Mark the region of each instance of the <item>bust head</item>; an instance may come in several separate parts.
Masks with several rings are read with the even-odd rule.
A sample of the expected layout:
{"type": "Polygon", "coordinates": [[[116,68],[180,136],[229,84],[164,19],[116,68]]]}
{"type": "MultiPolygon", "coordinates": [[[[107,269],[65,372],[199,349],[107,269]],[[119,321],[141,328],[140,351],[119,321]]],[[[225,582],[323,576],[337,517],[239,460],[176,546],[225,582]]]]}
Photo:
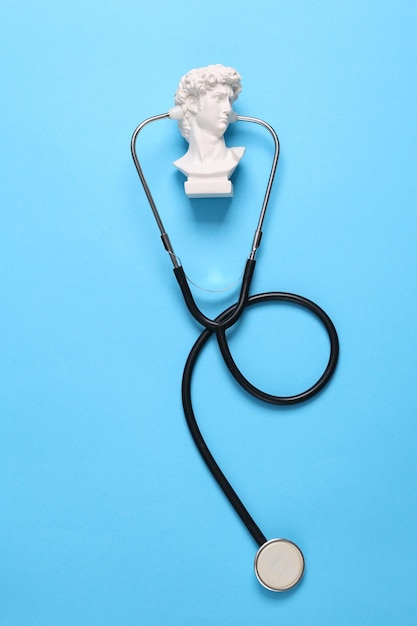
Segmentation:
{"type": "Polygon", "coordinates": [[[185,193],[190,197],[230,197],[234,191],[229,178],[237,166],[245,151],[244,147],[228,148],[225,143],[224,134],[232,118],[232,106],[241,91],[241,77],[235,69],[221,65],[212,65],[192,70],[182,77],[175,95],[175,107],[168,112],[170,117],[177,120],[181,134],[189,144],[186,154],[172,163],[189,179],[184,183],[185,193]]]}
{"type": "Polygon", "coordinates": [[[192,70],[182,77],[175,95],[175,104],[182,109],[182,117],[178,123],[181,134],[188,142],[192,125],[196,124],[205,131],[217,137],[222,137],[228,126],[233,103],[241,91],[241,77],[235,69],[218,64],[192,70]]]}

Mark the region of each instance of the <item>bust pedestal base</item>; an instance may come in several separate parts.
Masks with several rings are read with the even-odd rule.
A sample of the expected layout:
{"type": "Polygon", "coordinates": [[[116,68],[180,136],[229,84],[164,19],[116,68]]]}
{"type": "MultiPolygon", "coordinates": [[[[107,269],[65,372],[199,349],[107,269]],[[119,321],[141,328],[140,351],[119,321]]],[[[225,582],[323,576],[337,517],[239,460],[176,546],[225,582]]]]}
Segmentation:
{"type": "Polygon", "coordinates": [[[184,184],[184,188],[186,195],[190,198],[208,198],[231,197],[233,196],[233,186],[231,181],[224,177],[222,178],[189,178],[184,184]]]}

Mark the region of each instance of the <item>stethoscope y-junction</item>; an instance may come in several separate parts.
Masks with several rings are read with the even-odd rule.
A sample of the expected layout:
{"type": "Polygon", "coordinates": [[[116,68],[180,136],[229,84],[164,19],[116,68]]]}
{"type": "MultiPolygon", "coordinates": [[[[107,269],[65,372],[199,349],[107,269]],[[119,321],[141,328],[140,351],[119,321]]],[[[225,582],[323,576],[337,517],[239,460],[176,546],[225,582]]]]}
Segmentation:
{"type": "Polygon", "coordinates": [[[337,364],[339,349],[338,337],[331,319],[317,304],[302,296],[284,292],[271,292],[249,295],[250,287],[256,263],[255,256],[261,242],[263,224],[277,167],[280,147],[278,137],[274,129],[262,119],[235,114],[235,120],[257,124],[268,130],[274,142],[274,155],[259,218],[244,271],[238,301],[213,319],[208,318],[197,305],[190,289],[185,272],[167,234],[145,178],[137,155],[136,144],[139,133],[148,124],[174,116],[169,112],[148,118],[137,127],[131,141],[132,156],[149,203],[160,231],[162,242],[172,261],[174,272],[188,310],[204,329],[192,348],[185,365],[182,381],[182,402],[187,423],[194,442],[207,466],[222,490],[259,547],[255,560],[255,572],[260,584],[272,591],[284,591],[292,588],[301,580],[304,570],[304,557],[297,545],[287,539],[280,538],[268,540],[253,519],[222,471],[208,448],[197,423],[192,404],[191,385],[194,368],[201,351],[212,336],[216,338],[223,358],[231,374],[245,390],[260,400],[277,405],[291,405],[305,401],[316,395],[329,381],[337,364]],[[319,319],[327,332],[330,344],[330,354],[325,370],[317,381],[306,390],[292,396],[280,396],[267,393],[252,384],[241,372],[234,360],[229,347],[226,331],[238,322],[245,309],[265,302],[285,302],[306,309],[319,319]]]}

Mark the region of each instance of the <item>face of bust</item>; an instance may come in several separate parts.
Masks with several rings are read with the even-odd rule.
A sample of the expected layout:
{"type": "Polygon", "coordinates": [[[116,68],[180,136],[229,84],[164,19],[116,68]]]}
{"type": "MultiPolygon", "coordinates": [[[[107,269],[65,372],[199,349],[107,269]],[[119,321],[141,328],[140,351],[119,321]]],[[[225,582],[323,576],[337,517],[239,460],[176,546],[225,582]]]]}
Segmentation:
{"type": "Polygon", "coordinates": [[[213,89],[206,92],[199,100],[199,107],[195,119],[196,123],[200,128],[217,137],[222,137],[226,130],[229,124],[229,117],[232,110],[233,89],[228,85],[217,84],[213,89]]]}

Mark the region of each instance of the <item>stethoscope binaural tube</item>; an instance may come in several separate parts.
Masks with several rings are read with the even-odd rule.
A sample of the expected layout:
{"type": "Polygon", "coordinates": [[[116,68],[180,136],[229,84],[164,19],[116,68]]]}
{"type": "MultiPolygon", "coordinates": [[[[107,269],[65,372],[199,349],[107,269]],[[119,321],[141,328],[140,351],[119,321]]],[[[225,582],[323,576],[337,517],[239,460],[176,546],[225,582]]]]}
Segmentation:
{"type": "Polygon", "coordinates": [[[134,131],[131,141],[131,152],[134,163],[161,235],[161,239],[165,249],[168,253],[174,266],[174,273],[183,295],[187,307],[194,318],[203,326],[208,329],[214,330],[218,328],[230,328],[239,318],[244,311],[255,266],[255,256],[261,242],[263,224],[278,163],[280,148],[279,139],[274,129],[262,119],[252,117],[235,115],[234,121],[243,121],[257,124],[267,129],[271,135],[274,143],[274,154],[262,205],[252,243],[251,249],[246,262],[238,303],[225,318],[213,320],[205,316],[197,305],[192,294],[183,268],[178,257],[175,253],[168,234],[165,229],[163,222],[155,203],[145,177],[137,155],[136,144],[138,136],[145,126],[153,122],[169,118],[170,112],[150,117],[143,121],[134,131]]]}

